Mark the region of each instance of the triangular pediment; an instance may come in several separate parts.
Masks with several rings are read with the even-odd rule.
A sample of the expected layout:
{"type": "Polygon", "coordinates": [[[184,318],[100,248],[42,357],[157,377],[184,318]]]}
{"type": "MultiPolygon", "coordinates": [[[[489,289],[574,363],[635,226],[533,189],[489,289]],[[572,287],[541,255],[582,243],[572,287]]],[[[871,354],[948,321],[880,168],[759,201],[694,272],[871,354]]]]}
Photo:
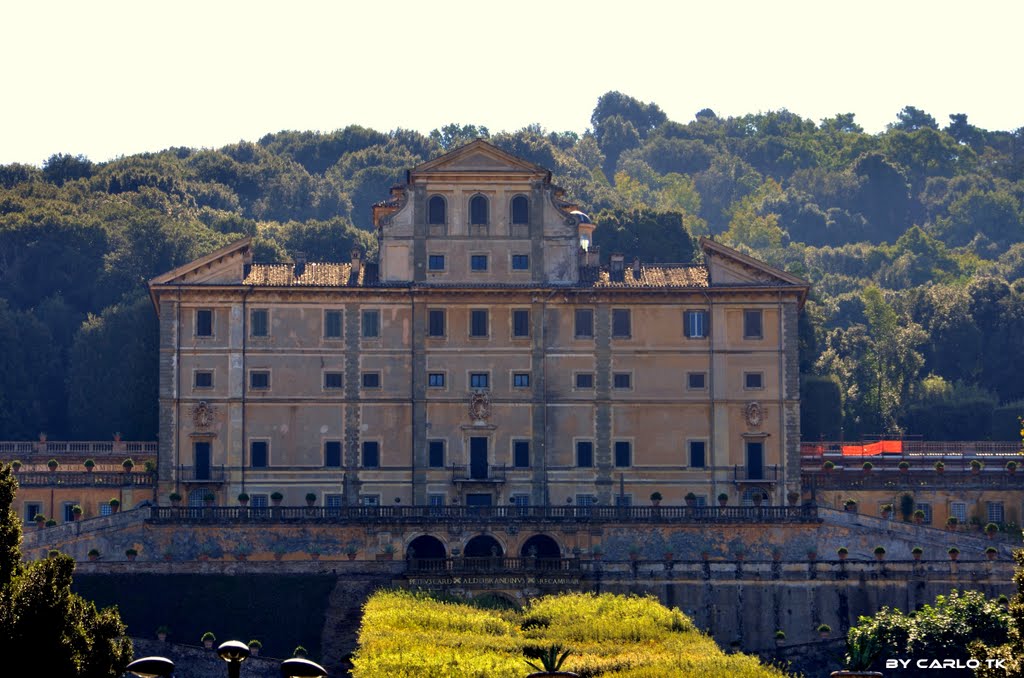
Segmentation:
{"type": "Polygon", "coordinates": [[[744,285],[767,286],[783,286],[809,288],[809,282],[710,239],[702,237],[699,243],[705,255],[706,265],[708,270],[709,286],[737,286],[744,285]]]}
{"type": "Polygon", "coordinates": [[[150,280],[150,286],[174,284],[238,284],[243,280],[245,264],[251,263],[251,246],[252,238],[248,237],[229,244],[211,253],[150,280]]]}
{"type": "Polygon", "coordinates": [[[478,139],[453,151],[418,166],[411,171],[413,175],[455,172],[492,172],[533,174],[543,176],[550,175],[547,169],[512,155],[483,140],[478,139]]]}

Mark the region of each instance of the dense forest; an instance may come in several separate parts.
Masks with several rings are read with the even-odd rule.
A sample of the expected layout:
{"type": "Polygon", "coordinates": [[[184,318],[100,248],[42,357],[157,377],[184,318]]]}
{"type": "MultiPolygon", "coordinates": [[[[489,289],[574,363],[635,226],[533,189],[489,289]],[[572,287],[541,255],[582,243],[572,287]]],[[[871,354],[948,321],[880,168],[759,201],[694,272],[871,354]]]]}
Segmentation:
{"type": "Polygon", "coordinates": [[[803,437],[817,439],[900,433],[934,439],[1016,439],[1024,404],[1024,313],[1024,128],[1010,132],[982,130],[957,113],[943,126],[926,112],[907,105],[883,133],[866,134],[849,112],[816,123],[784,110],[722,118],[707,108],[685,123],[670,120],[657,105],[611,91],[599,98],[585,133],[552,132],[535,125],[493,135],[483,126],[452,124],[426,134],[400,129],[384,132],[352,126],[329,133],[286,131],[216,149],[175,148],[98,163],[72,153],[54,154],[39,167],[17,164],[0,166],[0,439],[32,438],[45,430],[51,437],[152,439],[156,435],[157,375],[155,315],[146,292],[146,280],[242,236],[255,236],[257,261],[287,261],[299,250],[318,260],[344,260],[355,243],[374,253],[370,207],[404,178],[404,170],[478,137],[552,170],[557,183],[598,222],[595,244],[649,261],[687,261],[696,255],[692,236],[706,234],[809,280],[814,286],[801,326],[803,437]]]}

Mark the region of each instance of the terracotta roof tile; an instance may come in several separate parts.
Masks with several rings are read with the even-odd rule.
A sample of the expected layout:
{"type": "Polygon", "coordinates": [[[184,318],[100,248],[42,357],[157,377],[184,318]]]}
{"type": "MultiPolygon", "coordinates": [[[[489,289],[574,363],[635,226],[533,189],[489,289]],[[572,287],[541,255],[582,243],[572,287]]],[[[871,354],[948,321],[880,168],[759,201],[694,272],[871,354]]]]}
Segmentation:
{"type": "Polygon", "coordinates": [[[328,287],[341,287],[361,284],[365,267],[361,267],[357,280],[351,280],[352,267],[350,263],[306,263],[304,272],[298,278],[294,274],[294,266],[290,264],[254,264],[243,281],[244,285],[265,286],[328,287]]]}
{"type": "Polygon", "coordinates": [[[707,268],[702,265],[672,264],[664,265],[641,265],[639,278],[635,277],[631,266],[626,266],[622,280],[613,280],[608,269],[604,268],[597,272],[593,283],[594,287],[609,288],[645,288],[708,287],[708,277],[707,268]]]}

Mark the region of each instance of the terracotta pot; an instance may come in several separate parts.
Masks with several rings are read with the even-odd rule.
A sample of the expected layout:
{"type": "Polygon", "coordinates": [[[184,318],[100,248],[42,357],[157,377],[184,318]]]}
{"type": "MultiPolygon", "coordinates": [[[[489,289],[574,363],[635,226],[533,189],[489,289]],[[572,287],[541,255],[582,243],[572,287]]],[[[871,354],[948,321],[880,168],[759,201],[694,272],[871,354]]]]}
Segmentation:
{"type": "Polygon", "coordinates": [[[989,561],[993,561],[997,559],[998,553],[992,552],[986,552],[986,555],[989,561]]]}
{"type": "Polygon", "coordinates": [[[959,556],[959,553],[951,553],[947,554],[949,555],[951,561],[957,561],[959,556]]]}
{"type": "Polygon", "coordinates": [[[357,557],[357,553],[348,553],[347,556],[348,560],[352,561],[356,560],[357,557]]]}
{"type": "Polygon", "coordinates": [[[922,554],[918,553],[913,553],[912,555],[914,560],[916,561],[920,561],[922,557],[922,554]]]}

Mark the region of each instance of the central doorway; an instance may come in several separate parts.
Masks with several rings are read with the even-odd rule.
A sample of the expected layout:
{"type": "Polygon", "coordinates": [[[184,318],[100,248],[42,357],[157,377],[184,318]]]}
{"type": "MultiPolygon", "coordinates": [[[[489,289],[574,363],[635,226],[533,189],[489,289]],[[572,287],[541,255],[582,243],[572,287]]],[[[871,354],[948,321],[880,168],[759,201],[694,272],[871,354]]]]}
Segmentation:
{"type": "Polygon", "coordinates": [[[488,437],[470,437],[470,479],[488,479],[488,437]]]}

